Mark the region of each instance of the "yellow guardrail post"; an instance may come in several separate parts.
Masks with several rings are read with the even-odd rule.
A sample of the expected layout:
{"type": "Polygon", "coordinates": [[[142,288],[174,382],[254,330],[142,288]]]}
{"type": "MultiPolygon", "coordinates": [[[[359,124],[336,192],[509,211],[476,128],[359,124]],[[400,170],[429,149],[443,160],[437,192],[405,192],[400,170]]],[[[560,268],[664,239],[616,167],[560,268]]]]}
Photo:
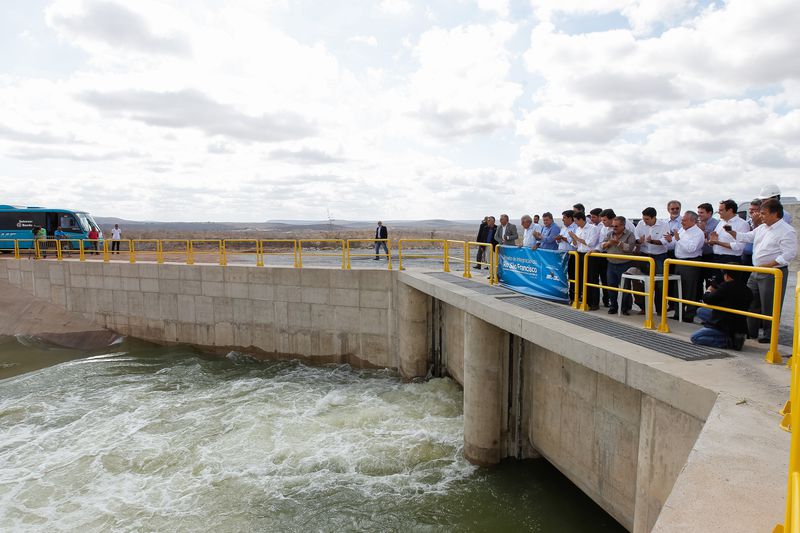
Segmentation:
{"type": "Polygon", "coordinates": [[[449,261],[449,241],[445,239],[444,244],[444,266],[443,271],[446,272],[450,272],[449,261]]]}
{"type": "Polygon", "coordinates": [[[105,262],[109,262],[110,260],[108,241],[104,239],[103,242],[103,261],[105,262]]]}
{"type": "Polygon", "coordinates": [[[220,266],[227,266],[227,255],[226,257],[227,251],[226,240],[220,240],[219,245],[219,262],[220,266]]]}
{"type": "Polygon", "coordinates": [[[14,255],[15,259],[19,260],[20,259],[19,246],[19,240],[14,240],[14,255]]]}
{"type": "Polygon", "coordinates": [[[470,265],[469,245],[468,241],[463,242],[464,264],[464,269],[463,278],[471,278],[470,265]]]}
{"type": "Polygon", "coordinates": [[[135,263],[135,257],[133,253],[132,252],[132,243],[133,241],[129,239],[124,240],[128,242],[129,262],[130,263],[135,263]]]}
{"type": "Polygon", "coordinates": [[[573,257],[573,270],[574,270],[573,274],[574,278],[572,279],[568,279],[568,283],[572,283],[574,286],[574,298],[571,307],[578,309],[580,306],[580,288],[578,284],[580,279],[579,275],[580,269],[578,252],[573,250],[568,252],[569,255],[573,257]]]}
{"type": "Polygon", "coordinates": [[[392,251],[391,240],[387,240],[387,244],[388,266],[388,270],[392,270],[392,251]]]}
{"type": "Polygon", "coordinates": [[[302,268],[302,249],[303,241],[299,239],[298,243],[297,252],[297,257],[296,268],[302,268]]]}
{"type": "Polygon", "coordinates": [[[582,278],[582,291],[583,296],[580,308],[583,311],[588,311],[588,300],[586,295],[588,281],[588,266],[590,257],[592,253],[591,251],[584,255],[582,278]]]}
{"type": "Polygon", "coordinates": [[[351,246],[351,240],[347,240],[346,242],[346,246],[347,254],[346,252],[347,261],[346,268],[347,270],[351,270],[351,260],[350,256],[351,246]]]}
{"type": "Polygon", "coordinates": [[[82,239],[78,239],[79,251],[79,261],[84,263],[85,259],[85,255],[84,244],[82,239]]]}
{"type": "Polygon", "coordinates": [[[782,412],[783,418],[780,424],[781,428],[791,433],[785,517],[784,524],[775,526],[773,533],[795,532],[800,530],[800,273],[798,273],[795,291],[793,344],[792,355],[789,362],[791,369],[791,382],[788,401],[782,412]]]}
{"type": "Polygon", "coordinates": [[[135,244],[136,240],[130,240],[129,251],[130,262],[135,264],[135,244]]]}
{"type": "Polygon", "coordinates": [[[780,318],[782,301],[781,299],[783,271],[776,268],[774,272],[773,304],[771,322],[771,331],[769,348],[765,357],[766,361],[773,364],[782,364],[782,358],[778,350],[778,340],[780,324],[780,318]]]}
{"type": "Polygon", "coordinates": [[[157,242],[156,255],[156,259],[158,264],[163,264],[164,262],[163,248],[163,244],[162,240],[158,239],[157,242]]]}
{"type": "Polygon", "coordinates": [[[193,248],[193,242],[192,240],[188,240],[187,245],[187,262],[186,264],[190,265],[194,265],[193,248]]]}
{"type": "Polygon", "coordinates": [[[403,265],[403,244],[404,240],[400,239],[398,242],[398,248],[399,266],[399,270],[401,271],[405,269],[403,265]]]}
{"type": "Polygon", "coordinates": [[[497,272],[497,268],[499,264],[499,249],[493,246],[491,244],[487,250],[489,257],[489,265],[488,263],[490,285],[494,285],[499,282],[497,272]]]}

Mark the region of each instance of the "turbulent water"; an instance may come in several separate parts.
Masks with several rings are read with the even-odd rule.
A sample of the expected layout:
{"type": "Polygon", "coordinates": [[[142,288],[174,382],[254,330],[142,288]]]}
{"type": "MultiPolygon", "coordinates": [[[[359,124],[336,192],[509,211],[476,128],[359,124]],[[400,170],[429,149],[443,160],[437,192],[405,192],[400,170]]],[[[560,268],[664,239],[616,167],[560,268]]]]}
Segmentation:
{"type": "MultiPolygon", "coordinates": [[[[311,367],[289,362],[262,363],[232,353],[227,359],[214,359],[185,348],[164,348],[126,342],[114,353],[92,355],[0,380],[0,531],[395,531],[618,531],[620,527],[543,461],[508,462],[495,469],[475,469],[463,459],[462,395],[458,386],[445,378],[407,385],[387,371],[355,371],[346,366],[311,367]]],[[[29,343],[14,353],[36,358],[47,350],[29,343]]],[[[16,341],[0,342],[0,352],[9,352],[16,341]]]]}

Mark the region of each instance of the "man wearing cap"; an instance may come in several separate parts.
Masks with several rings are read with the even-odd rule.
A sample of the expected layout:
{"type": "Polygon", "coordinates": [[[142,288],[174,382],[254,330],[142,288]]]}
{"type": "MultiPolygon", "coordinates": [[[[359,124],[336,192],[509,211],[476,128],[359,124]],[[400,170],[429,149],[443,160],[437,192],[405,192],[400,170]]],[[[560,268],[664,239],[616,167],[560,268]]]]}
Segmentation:
{"type": "MultiPolygon", "coordinates": [[[[767,184],[762,187],[760,192],[757,198],[762,200],[772,199],[776,200],[780,202],[781,196],[781,192],[779,188],[776,184],[767,184]]],[[[793,223],[792,222],[792,217],[789,213],[784,210],[783,220],[789,224],[793,223]]]]}
{"type": "MultiPolygon", "coordinates": [[[[774,199],[767,199],[762,204],[760,210],[762,223],[752,231],[744,233],[729,232],[740,243],[754,242],[752,263],[757,267],[778,268],[783,272],[781,292],[778,308],[780,313],[787,285],[788,265],[797,256],[797,234],[793,227],[785,221],[783,207],[779,201],[774,199]]],[[[768,315],[772,313],[774,294],[774,280],[771,274],[753,272],[748,280],[747,285],[753,293],[752,312],[768,315]]],[[[759,343],[769,343],[771,335],[771,321],[748,318],[748,334],[753,338],[757,337],[759,343]],[[763,330],[759,336],[759,325],[763,330]]]]}

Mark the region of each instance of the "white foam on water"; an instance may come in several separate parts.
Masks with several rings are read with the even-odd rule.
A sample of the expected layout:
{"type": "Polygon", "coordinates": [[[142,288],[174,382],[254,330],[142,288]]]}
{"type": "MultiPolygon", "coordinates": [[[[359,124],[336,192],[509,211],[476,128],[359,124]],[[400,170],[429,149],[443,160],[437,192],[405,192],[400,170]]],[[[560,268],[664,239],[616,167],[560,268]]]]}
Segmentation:
{"type": "Polygon", "coordinates": [[[474,470],[462,457],[463,428],[461,391],[451,380],[435,379],[426,383],[404,384],[387,372],[357,372],[347,367],[313,368],[294,363],[249,364],[241,354],[230,354],[227,363],[186,357],[171,361],[133,357],[121,351],[72,362],[0,382],[0,530],[164,531],[327,530],[333,526],[360,529],[404,502],[447,491],[452,484],[470,476],[474,470]]]}

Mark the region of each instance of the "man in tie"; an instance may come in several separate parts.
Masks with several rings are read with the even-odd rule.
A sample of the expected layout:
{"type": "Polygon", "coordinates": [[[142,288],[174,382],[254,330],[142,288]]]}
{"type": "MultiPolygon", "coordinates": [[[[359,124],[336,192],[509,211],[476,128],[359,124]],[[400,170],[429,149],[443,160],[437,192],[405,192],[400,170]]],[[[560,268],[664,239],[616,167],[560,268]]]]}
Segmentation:
{"type": "Polygon", "coordinates": [[[379,260],[379,252],[382,245],[384,252],[388,260],[389,254],[387,245],[388,233],[388,229],[383,225],[381,221],[378,221],[375,233],[375,256],[374,260],[379,260]]]}

